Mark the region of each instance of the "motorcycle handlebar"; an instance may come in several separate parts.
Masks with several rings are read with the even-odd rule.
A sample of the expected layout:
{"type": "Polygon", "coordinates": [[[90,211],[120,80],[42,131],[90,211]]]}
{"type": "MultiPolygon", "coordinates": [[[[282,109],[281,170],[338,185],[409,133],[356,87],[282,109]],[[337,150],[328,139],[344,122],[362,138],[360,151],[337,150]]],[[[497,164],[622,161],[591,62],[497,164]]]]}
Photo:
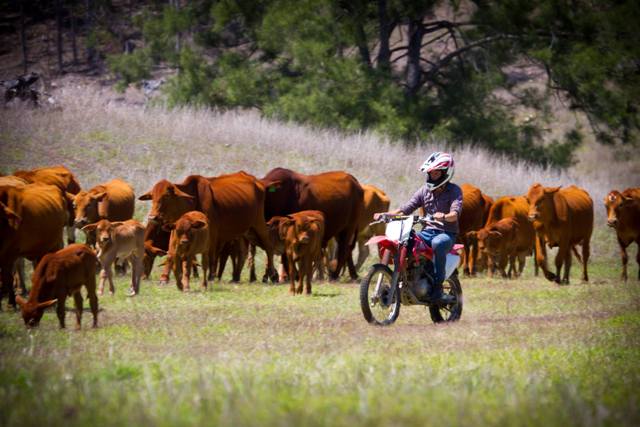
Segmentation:
{"type": "Polygon", "coordinates": [[[405,220],[412,217],[414,222],[418,222],[424,225],[428,225],[430,224],[434,225],[443,226],[443,222],[435,220],[432,215],[428,215],[421,217],[416,215],[410,216],[412,215],[385,214],[381,214],[378,220],[372,222],[368,225],[373,225],[381,223],[388,223],[394,221],[400,221],[405,220]]]}

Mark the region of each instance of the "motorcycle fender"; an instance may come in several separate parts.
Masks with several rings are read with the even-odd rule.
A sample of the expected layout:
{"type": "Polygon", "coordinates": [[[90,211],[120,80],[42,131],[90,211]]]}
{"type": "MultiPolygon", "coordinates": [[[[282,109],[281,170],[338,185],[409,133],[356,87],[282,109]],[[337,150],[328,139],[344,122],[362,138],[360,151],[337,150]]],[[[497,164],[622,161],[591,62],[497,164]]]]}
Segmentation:
{"type": "Polygon", "coordinates": [[[456,269],[459,264],[460,260],[460,256],[452,253],[448,253],[446,257],[445,272],[445,278],[449,278],[453,273],[456,269]]]}

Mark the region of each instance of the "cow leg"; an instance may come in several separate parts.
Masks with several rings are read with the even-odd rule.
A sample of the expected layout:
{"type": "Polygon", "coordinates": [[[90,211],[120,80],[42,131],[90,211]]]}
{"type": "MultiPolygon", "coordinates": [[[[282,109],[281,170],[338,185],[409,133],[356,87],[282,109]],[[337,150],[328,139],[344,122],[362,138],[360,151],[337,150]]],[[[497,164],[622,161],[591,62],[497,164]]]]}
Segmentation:
{"type": "Polygon", "coordinates": [[[290,287],[289,292],[291,295],[295,295],[295,290],[296,292],[295,285],[295,263],[293,260],[289,259],[288,265],[289,269],[289,273],[290,287]]]}
{"type": "Polygon", "coordinates": [[[218,258],[217,270],[218,270],[216,274],[219,281],[221,281],[222,276],[226,266],[227,261],[229,257],[228,249],[227,251],[226,248],[220,253],[219,260],[218,258]]]}
{"type": "Polygon", "coordinates": [[[249,246],[249,250],[248,257],[247,261],[250,272],[250,277],[249,281],[254,283],[257,279],[255,269],[255,264],[256,246],[254,243],[250,243],[249,246]]]}
{"type": "Polygon", "coordinates": [[[299,259],[297,263],[298,265],[298,285],[296,289],[296,294],[301,294],[303,293],[304,285],[304,281],[307,271],[306,261],[306,257],[304,255],[303,257],[299,259]]]}
{"type": "Polygon", "coordinates": [[[537,265],[541,268],[546,279],[551,281],[555,281],[556,277],[548,269],[546,259],[546,249],[545,244],[544,237],[541,233],[536,233],[536,247],[535,245],[536,252],[536,261],[537,265]]]}
{"type": "Polygon", "coordinates": [[[278,283],[278,275],[274,266],[273,255],[273,247],[270,240],[268,230],[265,222],[260,222],[256,227],[252,228],[257,237],[258,242],[265,251],[267,260],[267,269],[269,277],[273,283],[278,283]]]}
{"type": "Polygon", "coordinates": [[[60,328],[62,329],[66,328],[65,327],[66,295],[65,293],[61,298],[58,298],[56,309],[57,316],[59,321],[60,328]]]}
{"type": "Polygon", "coordinates": [[[370,252],[369,248],[366,244],[365,246],[365,241],[359,239],[357,243],[358,247],[358,258],[355,267],[356,272],[359,271],[362,266],[368,257],[370,252]]]}
{"type": "Polygon", "coordinates": [[[472,262],[470,261],[471,255],[471,248],[469,243],[465,240],[463,243],[464,246],[463,251],[460,262],[463,268],[463,275],[465,276],[469,276],[471,275],[470,271],[470,267],[469,267],[472,262]]]}
{"type": "Polygon", "coordinates": [[[508,277],[506,269],[507,265],[510,261],[510,259],[509,255],[505,253],[506,254],[500,254],[499,257],[498,266],[502,278],[506,278],[508,277]]]}
{"type": "Polygon", "coordinates": [[[170,273],[173,269],[173,257],[171,256],[167,256],[161,273],[159,281],[159,285],[166,285],[169,283],[170,277],[169,279],[170,273]]]}
{"type": "Polygon", "coordinates": [[[313,269],[314,261],[312,257],[311,256],[307,256],[305,260],[307,265],[306,266],[306,287],[305,291],[307,295],[311,295],[312,291],[312,283],[311,285],[313,274],[313,269]]]}
{"type": "Polygon", "coordinates": [[[77,329],[81,329],[81,321],[83,306],[83,299],[80,290],[77,290],[73,295],[75,305],[76,315],[76,325],[77,329]]]}
{"type": "Polygon", "coordinates": [[[208,286],[207,278],[208,276],[208,271],[210,268],[209,257],[207,252],[203,252],[201,255],[201,264],[203,272],[203,278],[202,276],[201,286],[203,290],[206,290],[208,286]]]}
{"type": "Polygon", "coordinates": [[[95,274],[92,273],[87,275],[87,278],[85,282],[85,286],[87,290],[87,297],[88,297],[93,317],[93,328],[97,328],[98,306],[98,299],[96,293],[96,287],[95,274]]]}
{"type": "Polygon", "coordinates": [[[187,256],[189,257],[185,257],[182,261],[182,279],[181,277],[183,290],[185,292],[190,291],[190,282],[189,284],[190,278],[190,271],[189,266],[192,262],[193,258],[192,256],[187,256]]]}
{"type": "Polygon", "coordinates": [[[569,244],[560,244],[557,255],[555,259],[556,273],[555,279],[557,283],[569,283],[569,273],[571,262],[571,248],[569,244]],[[565,268],[564,272],[564,276],[561,280],[561,274],[563,264],[565,268]]]}
{"type": "Polygon", "coordinates": [[[13,285],[13,266],[16,259],[11,259],[5,261],[0,267],[1,286],[0,291],[0,308],[2,299],[5,293],[8,295],[8,302],[10,306],[12,306],[15,311],[17,309],[15,295],[13,285]]]}
{"type": "Polygon", "coordinates": [[[515,265],[516,259],[516,255],[515,253],[511,253],[510,255],[509,253],[509,267],[507,275],[509,279],[515,278],[516,276],[516,269],[515,265]]]}
{"type": "Polygon", "coordinates": [[[495,259],[493,255],[487,253],[486,255],[487,259],[487,275],[489,278],[493,278],[495,259]]]}
{"type": "MultiPolygon", "coordinates": [[[[13,285],[16,292],[24,297],[27,295],[26,285],[25,280],[25,263],[24,258],[21,257],[16,260],[15,265],[13,285]]],[[[35,265],[34,268],[35,271],[35,265]]]]}
{"type": "Polygon", "coordinates": [[[130,295],[136,295],[139,293],[143,267],[142,262],[141,256],[137,255],[133,255],[130,259],[132,266],[132,287],[130,295]]]}
{"type": "Polygon", "coordinates": [[[589,238],[585,238],[583,242],[582,249],[582,256],[583,274],[583,278],[582,276],[583,281],[588,282],[589,278],[588,277],[588,273],[587,266],[590,255],[590,245],[589,238]]]}
{"type": "Polygon", "coordinates": [[[526,255],[528,255],[524,252],[520,252],[518,255],[518,267],[516,275],[516,277],[520,277],[522,275],[525,265],[526,259],[526,255]]]}
{"type": "MultiPolygon", "coordinates": [[[[628,279],[627,271],[628,263],[627,245],[625,245],[618,237],[618,241],[620,248],[621,257],[622,265],[622,272],[621,279],[626,282],[628,279]]],[[[640,258],[640,248],[639,251],[639,255],[638,255],[640,258]]]]}

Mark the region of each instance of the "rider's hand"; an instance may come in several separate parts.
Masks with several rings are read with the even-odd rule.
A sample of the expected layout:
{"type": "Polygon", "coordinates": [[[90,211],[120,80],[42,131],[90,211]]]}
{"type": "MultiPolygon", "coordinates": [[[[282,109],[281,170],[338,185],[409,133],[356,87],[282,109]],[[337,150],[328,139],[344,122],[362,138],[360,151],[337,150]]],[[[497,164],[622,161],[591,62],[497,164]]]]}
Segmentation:
{"type": "Polygon", "coordinates": [[[378,219],[379,221],[380,217],[385,213],[374,213],[373,215],[373,219],[377,221],[378,219]]]}
{"type": "Polygon", "coordinates": [[[444,222],[445,214],[441,212],[440,212],[436,212],[433,216],[434,220],[442,222],[443,220],[444,222]]]}

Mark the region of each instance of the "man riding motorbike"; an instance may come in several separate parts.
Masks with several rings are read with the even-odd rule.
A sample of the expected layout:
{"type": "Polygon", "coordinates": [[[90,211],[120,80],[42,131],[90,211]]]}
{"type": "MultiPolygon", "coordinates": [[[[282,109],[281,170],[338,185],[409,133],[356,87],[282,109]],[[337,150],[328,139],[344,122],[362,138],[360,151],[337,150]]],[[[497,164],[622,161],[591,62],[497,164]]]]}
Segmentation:
{"type": "MultiPolygon", "coordinates": [[[[445,278],[445,272],[446,254],[452,249],[459,231],[458,221],[462,210],[462,191],[460,187],[450,181],[454,173],[454,160],[450,153],[434,152],[427,159],[419,169],[427,175],[425,185],[418,189],[408,202],[399,208],[386,214],[396,215],[400,214],[409,215],[419,207],[424,209],[425,214],[430,215],[439,223],[429,223],[418,235],[434,250],[434,283],[429,292],[429,301],[443,304],[454,303],[454,297],[443,293],[442,285],[445,278]]],[[[378,219],[383,213],[374,214],[374,219],[378,219]]]]}

